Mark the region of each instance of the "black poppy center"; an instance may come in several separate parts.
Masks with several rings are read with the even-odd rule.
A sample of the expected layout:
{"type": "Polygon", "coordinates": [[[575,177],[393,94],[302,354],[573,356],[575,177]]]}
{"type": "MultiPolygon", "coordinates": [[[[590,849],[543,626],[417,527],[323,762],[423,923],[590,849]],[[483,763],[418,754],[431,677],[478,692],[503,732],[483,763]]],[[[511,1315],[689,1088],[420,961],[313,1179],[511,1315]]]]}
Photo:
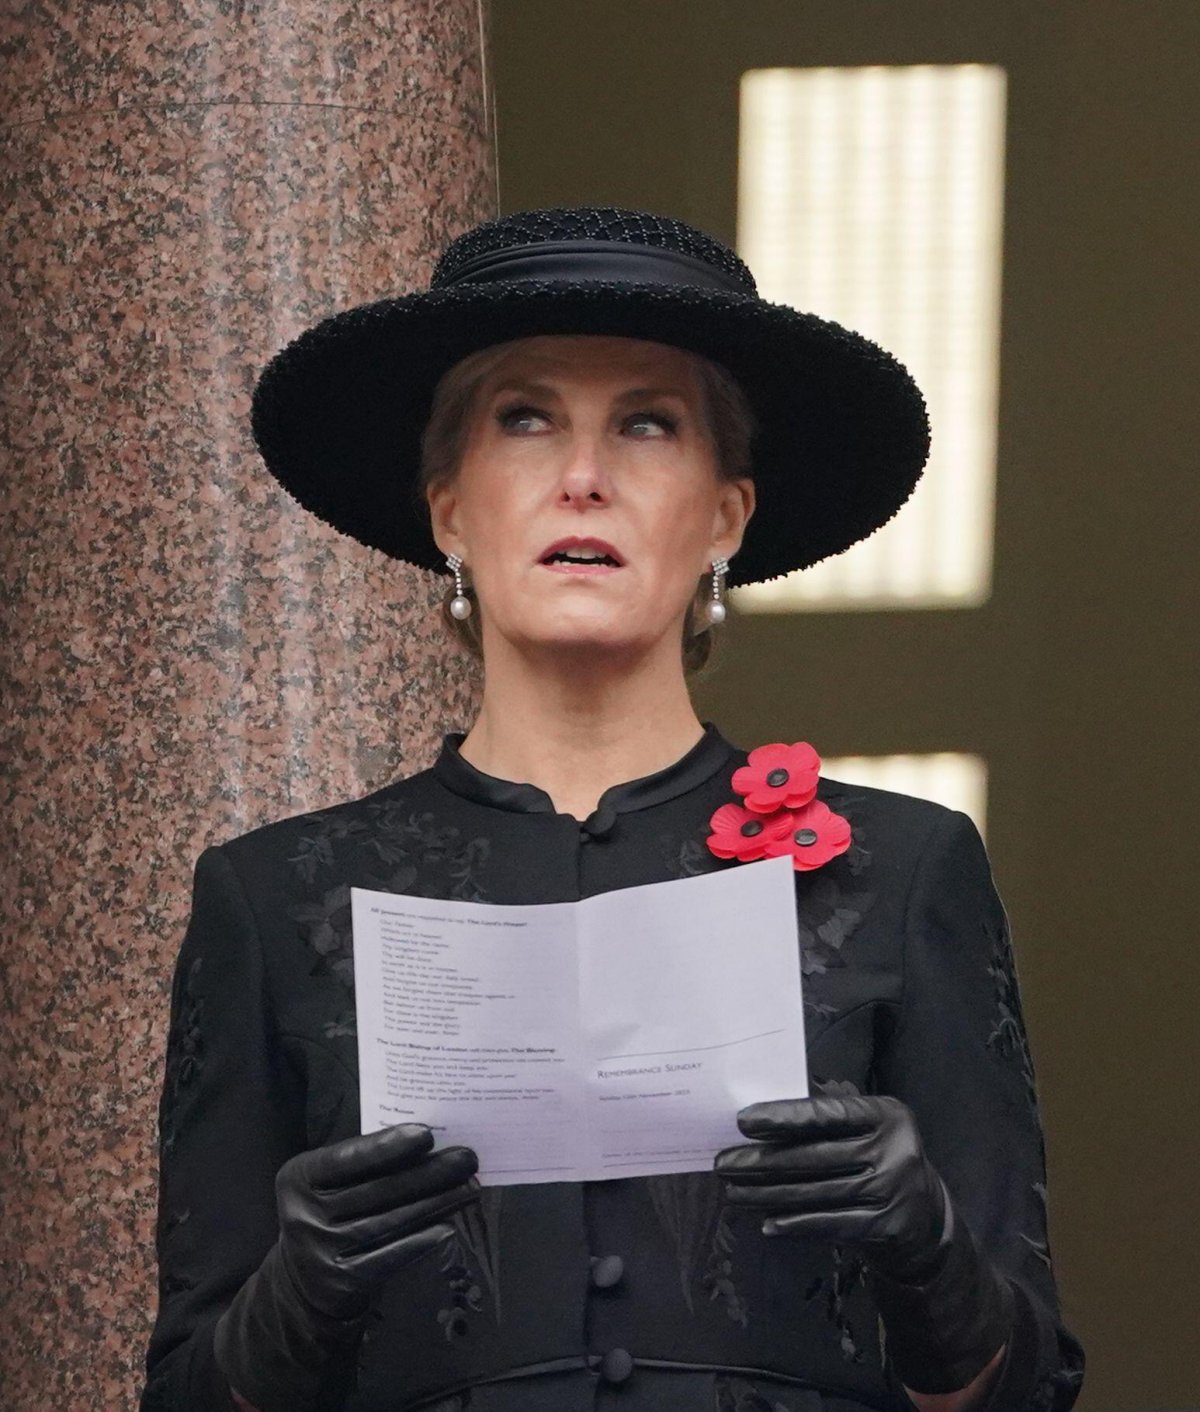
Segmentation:
{"type": "Polygon", "coordinates": [[[794,835],[794,839],[796,844],[803,847],[807,847],[816,843],[818,838],[817,832],[810,828],[804,828],[797,831],[794,835]]]}
{"type": "Polygon", "coordinates": [[[743,836],[748,837],[752,837],[761,833],[763,829],[763,823],[758,820],[751,820],[744,823],[741,827],[740,831],[743,836]]]}
{"type": "Polygon", "coordinates": [[[767,774],[766,781],[769,786],[777,788],[787,783],[789,779],[789,773],[787,769],[781,767],[772,770],[767,774]]]}

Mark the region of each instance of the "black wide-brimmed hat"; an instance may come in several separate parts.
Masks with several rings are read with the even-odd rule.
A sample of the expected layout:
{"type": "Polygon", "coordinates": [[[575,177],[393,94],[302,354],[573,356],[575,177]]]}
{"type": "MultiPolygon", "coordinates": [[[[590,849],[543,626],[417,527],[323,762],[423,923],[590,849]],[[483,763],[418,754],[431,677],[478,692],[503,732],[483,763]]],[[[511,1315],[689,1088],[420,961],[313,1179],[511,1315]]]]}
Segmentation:
{"type": "Polygon", "coordinates": [[[731,584],[765,581],[843,551],[887,522],[910,496],[928,456],[929,432],[923,398],[905,367],[875,343],[826,319],[762,300],[746,264],[720,242],[674,219],[611,207],[523,212],[485,223],[453,241],[435,267],[429,290],[355,307],[310,327],[271,361],[258,382],[253,401],[253,433],[270,472],[305,509],[359,541],[423,568],[445,567],[417,494],[421,440],[440,376],[471,352],[515,339],[546,334],[616,335],[660,342],[702,355],[725,367],[744,390],[758,422],[751,455],[758,505],[728,576],[731,584]]]}

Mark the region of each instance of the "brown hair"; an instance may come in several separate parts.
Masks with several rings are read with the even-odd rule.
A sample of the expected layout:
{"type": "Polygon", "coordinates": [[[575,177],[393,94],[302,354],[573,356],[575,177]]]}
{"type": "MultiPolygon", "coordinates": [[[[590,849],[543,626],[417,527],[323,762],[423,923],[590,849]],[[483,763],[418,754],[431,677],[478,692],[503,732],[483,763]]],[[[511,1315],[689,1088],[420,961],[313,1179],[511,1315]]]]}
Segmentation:
{"type": "MultiPolygon", "coordinates": [[[[464,358],[445,373],[435,389],[430,415],[422,439],[418,492],[424,513],[428,513],[427,490],[453,481],[465,452],[470,414],[482,383],[506,355],[508,344],[488,347],[464,358]]],[[[754,414],[741,387],[723,367],[702,355],[693,354],[699,373],[708,429],[716,453],[718,474],[722,481],[733,481],[751,474],[751,444],[755,428],[754,414]]],[[[696,628],[712,591],[708,574],[701,577],[684,619],[682,645],[684,669],[689,674],[699,671],[709,660],[713,646],[713,630],[708,627],[696,628]]],[[[448,589],[443,601],[443,619],[452,634],[475,656],[482,660],[482,642],[478,612],[461,621],[448,612],[453,590],[448,589]]]]}

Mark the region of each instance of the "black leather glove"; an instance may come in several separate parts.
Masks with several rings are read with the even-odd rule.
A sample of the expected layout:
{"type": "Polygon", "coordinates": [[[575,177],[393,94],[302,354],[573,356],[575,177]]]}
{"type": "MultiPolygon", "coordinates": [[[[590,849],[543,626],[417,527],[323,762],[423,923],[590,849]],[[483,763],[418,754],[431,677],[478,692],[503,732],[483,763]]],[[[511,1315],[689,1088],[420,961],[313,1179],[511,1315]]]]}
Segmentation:
{"type": "Polygon", "coordinates": [[[945,1185],[926,1157],[912,1112],[891,1096],[825,1096],[754,1104],[738,1113],[739,1128],[753,1142],[720,1152],[714,1166],[727,1183],[729,1204],[764,1211],[764,1234],[805,1235],[857,1246],[868,1265],[871,1286],[884,1323],[889,1361],[905,1388],[924,1393],[952,1392],[967,1386],[988,1364],[1009,1336],[1013,1314],[1011,1289],[977,1248],[967,1226],[955,1213],[945,1185]]]}
{"type": "Polygon", "coordinates": [[[476,1154],[462,1146],[433,1151],[434,1139],[427,1127],[407,1123],[302,1153],[282,1165],[275,1181],[280,1236],[255,1273],[244,1284],[214,1329],[214,1357],[232,1388],[261,1412],[306,1412],[337,1407],[349,1386],[370,1302],[384,1281],[453,1233],[444,1218],[478,1197],[476,1154]]]}

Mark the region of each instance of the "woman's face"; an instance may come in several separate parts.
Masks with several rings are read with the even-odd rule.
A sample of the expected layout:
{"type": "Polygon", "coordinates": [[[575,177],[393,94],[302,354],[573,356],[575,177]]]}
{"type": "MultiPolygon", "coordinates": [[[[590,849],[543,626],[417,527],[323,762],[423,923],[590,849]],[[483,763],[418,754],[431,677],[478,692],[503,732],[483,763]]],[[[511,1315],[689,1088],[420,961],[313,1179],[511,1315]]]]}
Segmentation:
{"type": "Polygon", "coordinates": [[[463,458],[456,477],[428,493],[435,538],[443,552],[461,555],[482,607],[484,651],[495,633],[518,647],[585,648],[612,652],[645,651],[671,638],[677,650],[683,615],[714,556],[733,557],[753,507],[753,483],[719,479],[697,359],[680,349],[639,340],[593,336],[540,336],[508,344],[479,387],[469,417],[463,458]]]}

